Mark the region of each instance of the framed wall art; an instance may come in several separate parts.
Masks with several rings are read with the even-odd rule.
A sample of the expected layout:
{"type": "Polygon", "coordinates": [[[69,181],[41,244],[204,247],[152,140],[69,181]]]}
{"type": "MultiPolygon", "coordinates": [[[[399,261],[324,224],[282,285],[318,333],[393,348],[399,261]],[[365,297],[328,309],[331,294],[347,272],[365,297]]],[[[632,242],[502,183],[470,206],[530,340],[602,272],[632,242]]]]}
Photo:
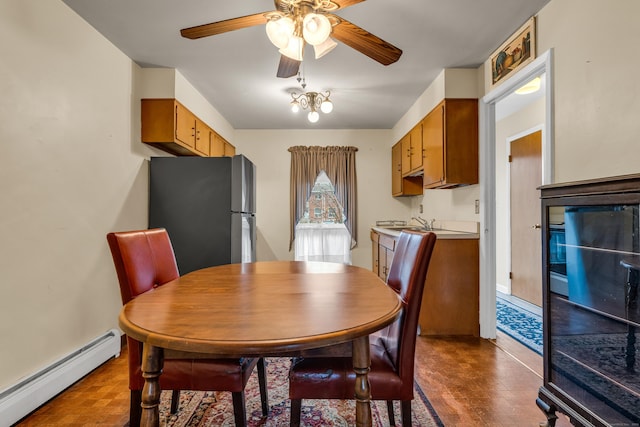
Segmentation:
{"type": "Polygon", "coordinates": [[[500,46],[491,56],[492,80],[492,88],[516,71],[535,59],[536,55],[535,42],[536,38],[535,29],[535,17],[532,17],[500,46]]]}

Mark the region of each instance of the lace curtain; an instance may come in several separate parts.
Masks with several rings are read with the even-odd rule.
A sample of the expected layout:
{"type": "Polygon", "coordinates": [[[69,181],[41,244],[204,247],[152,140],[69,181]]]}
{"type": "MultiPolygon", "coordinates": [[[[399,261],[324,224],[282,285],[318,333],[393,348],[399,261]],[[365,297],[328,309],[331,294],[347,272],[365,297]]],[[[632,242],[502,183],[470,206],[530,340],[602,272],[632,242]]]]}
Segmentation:
{"type": "Polygon", "coordinates": [[[291,250],[295,239],[296,227],[305,210],[305,204],[311,194],[312,188],[319,173],[324,170],[335,188],[336,197],[344,209],[346,216],[345,226],[350,235],[350,250],[357,245],[357,186],[355,157],[358,150],[356,147],[344,147],[330,146],[326,147],[314,146],[295,146],[288,149],[291,154],[290,206],[290,239],[289,250],[291,250]]]}

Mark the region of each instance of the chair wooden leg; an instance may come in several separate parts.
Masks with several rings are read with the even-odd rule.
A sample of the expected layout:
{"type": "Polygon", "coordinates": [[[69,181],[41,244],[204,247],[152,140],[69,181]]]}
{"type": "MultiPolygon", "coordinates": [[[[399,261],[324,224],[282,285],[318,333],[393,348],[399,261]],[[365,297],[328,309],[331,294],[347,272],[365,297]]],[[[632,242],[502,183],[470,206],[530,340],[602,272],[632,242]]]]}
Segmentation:
{"type": "Polygon", "coordinates": [[[401,407],[402,425],[405,426],[412,426],[411,400],[407,400],[405,401],[401,401],[401,407]]]}
{"type": "Polygon", "coordinates": [[[139,427],[141,418],[141,398],[142,390],[131,390],[130,395],[130,414],[129,427],[139,427]]]}
{"type": "Polygon", "coordinates": [[[172,393],[171,405],[170,412],[171,414],[175,414],[178,411],[180,402],[179,403],[180,397],[180,390],[173,390],[172,393]]]}
{"type": "Polygon", "coordinates": [[[301,417],[301,409],[302,399],[291,399],[290,420],[290,427],[300,427],[301,417]]]}
{"type": "Polygon", "coordinates": [[[260,392],[262,407],[262,413],[264,417],[268,416],[270,407],[269,408],[268,394],[266,372],[266,366],[265,359],[261,357],[258,362],[257,367],[260,392]]]}
{"type": "Polygon", "coordinates": [[[240,392],[233,392],[232,395],[233,406],[235,423],[236,427],[246,427],[246,421],[245,396],[244,391],[240,392]]]}
{"type": "Polygon", "coordinates": [[[388,400],[387,403],[388,415],[390,426],[394,427],[396,426],[394,414],[393,402],[392,400],[388,400]]]}

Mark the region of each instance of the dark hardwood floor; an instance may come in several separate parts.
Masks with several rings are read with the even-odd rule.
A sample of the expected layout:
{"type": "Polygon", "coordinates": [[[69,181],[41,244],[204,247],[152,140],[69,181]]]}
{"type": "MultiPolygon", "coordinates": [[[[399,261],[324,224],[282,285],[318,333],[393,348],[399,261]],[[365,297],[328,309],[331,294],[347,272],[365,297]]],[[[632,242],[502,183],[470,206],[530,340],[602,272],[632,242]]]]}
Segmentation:
{"type": "MultiPolygon", "coordinates": [[[[538,426],[546,420],[535,404],[538,388],[542,383],[542,360],[540,356],[500,332],[496,341],[469,337],[455,337],[419,338],[416,351],[416,379],[445,426],[510,426],[538,426]]],[[[127,373],[126,352],[125,347],[119,358],[110,360],[16,425],[23,427],[32,426],[124,426],[128,421],[128,407],[129,397],[127,373]]],[[[557,427],[567,427],[571,424],[561,415],[557,427]]]]}

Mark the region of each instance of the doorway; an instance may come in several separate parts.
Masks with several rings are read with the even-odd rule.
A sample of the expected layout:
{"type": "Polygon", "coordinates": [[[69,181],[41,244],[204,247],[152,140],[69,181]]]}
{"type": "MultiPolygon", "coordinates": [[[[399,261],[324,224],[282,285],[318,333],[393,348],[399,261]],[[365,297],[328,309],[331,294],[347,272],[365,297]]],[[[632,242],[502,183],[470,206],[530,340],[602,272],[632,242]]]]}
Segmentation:
{"type": "MultiPolygon", "coordinates": [[[[553,183],[553,163],[552,159],[553,145],[553,77],[552,70],[553,50],[551,49],[542,54],[516,74],[483,97],[480,103],[480,195],[482,208],[480,212],[481,233],[480,246],[481,259],[480,280],[480,335],[484,338],[496,338],[496,290],[499,285],[497,278],[497,261],[509,256],[503,253],[498,255],[497,244],[504,244],[504,239],[498,239],[497,216],[498,212],[504,213],[504,209],[498,209],[497,201],[496,162],[496,107],[499,101],[504,100],[518,88],[536,77],[546,75],[546,84],[544,90],[544,131],[542,135],[542,184],[553,183]]],[[[504,226],[504,221],[500,221],[500,225],[504,226]]]]}

